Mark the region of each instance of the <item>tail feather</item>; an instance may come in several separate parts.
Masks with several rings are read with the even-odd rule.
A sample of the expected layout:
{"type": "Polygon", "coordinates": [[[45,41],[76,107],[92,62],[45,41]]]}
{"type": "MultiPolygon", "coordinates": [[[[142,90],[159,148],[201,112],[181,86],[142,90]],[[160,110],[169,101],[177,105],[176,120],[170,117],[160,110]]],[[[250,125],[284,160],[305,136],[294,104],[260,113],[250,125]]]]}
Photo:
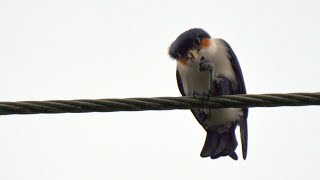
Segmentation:
{"type": "Polygon", "coordinates": [[[226,131],[227,132],[222,133],[215,131],[208,131],[204,146],[200,155],[202,157],[211,157],[212,159],[216,159],[223,156],[230,156],[232,159],[237,160],[238,158],[237,153],[236,155],[235,150],[238,144],[236,139],[235,130],[236,126],[235,124],[230,128],[226,131]]]}
{"type": "Polygon", "coordinates": [[[241,117],[239,121],[240,129],[241,140],[242,146],[242,151],[243,159],[246,159],[247,154],[248,138],[247,121],[246,117],[243,117],[242,115],[242,119],[241,117]]]}
{"type": "Polygon", "coordinates": [[[200,155],[202,157],[210,157],[211,155],[217,147],[218,143],[219,145],[219,139],[220,141],[219,135],[213,132],[213,133],[208,132],[206,138],[205,143],[200,155]]]}

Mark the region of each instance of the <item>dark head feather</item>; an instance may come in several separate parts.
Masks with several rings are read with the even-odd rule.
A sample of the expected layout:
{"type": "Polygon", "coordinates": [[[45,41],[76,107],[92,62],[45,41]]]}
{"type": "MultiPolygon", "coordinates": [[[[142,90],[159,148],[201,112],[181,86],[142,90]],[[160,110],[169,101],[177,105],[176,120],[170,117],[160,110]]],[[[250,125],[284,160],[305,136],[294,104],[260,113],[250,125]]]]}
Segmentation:
{"type": "Polygon", "coordinates": [[[209,34],[207,32],[200,28],[194,28],[184,32],[178,36],[176,40],[170,45],[169,50],[169,56],[174,59],[178,59],[180,57],[186,57],[190,49],[194,48],[195,42],[196,42],[204,38],[211,38],[209,34]]]}

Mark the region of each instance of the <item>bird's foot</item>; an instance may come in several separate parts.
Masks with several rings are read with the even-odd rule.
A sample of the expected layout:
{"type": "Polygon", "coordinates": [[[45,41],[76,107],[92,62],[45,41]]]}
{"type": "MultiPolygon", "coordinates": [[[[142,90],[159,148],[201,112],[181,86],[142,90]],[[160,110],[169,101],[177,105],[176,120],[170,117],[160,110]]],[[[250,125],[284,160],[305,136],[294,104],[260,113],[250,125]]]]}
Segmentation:
{"type": "Polygon", "coordinates": [[[199,69],[197,69],[201,72],[206,71],[213,71],[215,67],[214,63],[210,60],[206,59],[203,57],[202,57],[199,64],[199,69]]]}
{"type": "MultiPolygon", "coordinates": [[[[213,95],[210,90],[206,91],[205,91],[201,93],[197,93],[197,95],[201,97],[201,102],[203,105],[204,101],[208,101],[211,96],[213,95]]],[[[194,97],[196,97],[195,95],[194,97]]]]}

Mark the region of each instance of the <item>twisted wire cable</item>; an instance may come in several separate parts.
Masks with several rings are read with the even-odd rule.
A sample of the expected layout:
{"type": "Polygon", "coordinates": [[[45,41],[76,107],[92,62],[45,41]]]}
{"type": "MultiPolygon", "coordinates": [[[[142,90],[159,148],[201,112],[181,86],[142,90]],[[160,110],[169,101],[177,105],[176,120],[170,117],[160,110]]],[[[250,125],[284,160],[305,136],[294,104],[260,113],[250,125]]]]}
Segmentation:
{"type": "Polygon", "coordinates": [[[314,93],[308,93],[266,94],[249,94],[227,95],[215,97],[166,97],[144,98],[107,99],[90,99],[68,100],[29,101],[11,102],[0,102],[0,115],[23,114],[33,114],[70,113],[104,112],[127,111],[161,110],[185,109],[200,108],[228,108],[235,107],[233,108],[248,107],[267,107],[290,106],[320,105],[320,92],[316,92],[314,93]]]}

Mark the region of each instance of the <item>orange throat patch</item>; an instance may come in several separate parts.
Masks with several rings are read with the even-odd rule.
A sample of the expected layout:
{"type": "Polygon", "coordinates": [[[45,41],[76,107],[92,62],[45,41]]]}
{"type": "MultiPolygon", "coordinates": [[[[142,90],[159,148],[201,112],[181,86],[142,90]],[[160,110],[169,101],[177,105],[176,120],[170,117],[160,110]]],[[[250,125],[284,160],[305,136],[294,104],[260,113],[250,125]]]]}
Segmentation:
{"type": "Polygon", "coordinates": [[[201,50],[203,48],[209,47],[207,46],[210,46],[211,42],[209,38],[204,38],[201,40],[200,46],[201,50]]]}
{"type": "Polygon", "coordinates": [[[185,66],[187,66],[187,60],[188,62],[187,58],[179,58],[177,62],[182,65],[185,66]]]}

